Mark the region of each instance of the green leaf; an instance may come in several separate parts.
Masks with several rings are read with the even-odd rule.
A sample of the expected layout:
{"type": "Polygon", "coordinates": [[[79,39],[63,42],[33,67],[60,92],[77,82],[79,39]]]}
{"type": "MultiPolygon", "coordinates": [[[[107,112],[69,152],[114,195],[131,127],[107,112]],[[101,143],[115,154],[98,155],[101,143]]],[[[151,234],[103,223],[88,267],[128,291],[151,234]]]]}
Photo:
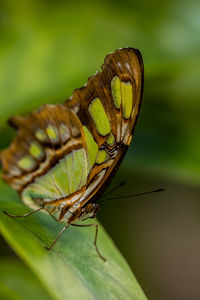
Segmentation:
{"type": "MultiPolygon", "coordinates": [[[[35,273],[46,288],[53,299],[85,299],[89,300],[97,299],[101,300],[106,299],[119,299],[144,300],[146,298],[139,285],[126,262],[104,230],[100,224],[98,243],[100,249],[103,255],[108,259],[104,263],[97,255],[93,245],[94,233],[94,229],[90,228],[68,228],[58,241],[55,246],[51,251],[47,251],[44,246],[49,245],[63,226],[63,224],[58,223],[53,220],[47,215],[38,212],[38,213],[27,218],[13,219],[8,217],[1,212],[0,215],[0,228],[2,234],[14,250],[27,264],[35,273]]],[[[5,210],[11,213],[17,214],[21,214],[27,211],[14,191],[0,181],[0,188],[1,192],[0,199],[0,210],[5,210]]]]}
{"type": "Polygon", "coordinates": [[[52,299],[47,293],[35,275],[19,260],[15,258],[10,257],[2,258],[1,256],[0,263],[0,299],[26,300],[26,299],[33,300],[37,299],[38,300],[50,300],[52,299]]]}

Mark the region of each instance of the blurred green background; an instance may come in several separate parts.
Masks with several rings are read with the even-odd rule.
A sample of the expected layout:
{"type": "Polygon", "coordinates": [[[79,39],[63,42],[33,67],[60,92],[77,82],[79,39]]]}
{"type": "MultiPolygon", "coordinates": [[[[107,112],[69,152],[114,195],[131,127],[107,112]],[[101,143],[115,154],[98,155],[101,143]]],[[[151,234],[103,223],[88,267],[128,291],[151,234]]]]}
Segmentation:
{"type": "MultiPolygon", "coordinates": [[[[126,195],[161,187],[165,188],[165,192],[127,200],[106,202],[99,214],[100,220],[129,263],[148,298],[154,300],[200,300],[200,140],[199,136],[200,126],[200,1],[175,0],[161,1],[156,0],[128,1],[40,1],[35,0],[23,1],[0,1],[0,149],[6,147],[14,134],[13,130],[7,126],[6,121],[11,115],[27,113],[45,103],[55,103],[62,102],[70,96],[74,89],[84,85],[88,76],[93,75],[103,62],[105,55],[118,48],[129,46],[139,48],[143,56],[145,72],[144,96],[138,124],[131,146],[112,184],[114,185],[124,179],[127,184],[114,195],[126,195]]],[[[2,238],[0,244],[0,252],[1,268],[15,264],[24,275],[28,272],[2,238]]]]}

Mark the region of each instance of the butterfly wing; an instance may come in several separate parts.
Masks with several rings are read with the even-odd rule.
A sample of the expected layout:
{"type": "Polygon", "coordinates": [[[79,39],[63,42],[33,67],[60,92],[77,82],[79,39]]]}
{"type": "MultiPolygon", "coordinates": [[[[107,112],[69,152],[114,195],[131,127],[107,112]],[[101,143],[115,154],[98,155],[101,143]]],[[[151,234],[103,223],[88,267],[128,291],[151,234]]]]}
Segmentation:
{"type": "MultiPolygon", "coordinates": [[[[86,84],[83,88],[75,90],[71,98],[65,102],[65,106],[76,112],[82,124],[91,134],[98,147],[98,150],[95,161],[87,182],[86,195],[90,197],[93,201],[104,191],[118,168],[124,156],[131,141],[133,132],[135,127],[141,103],[143,91],[143,87],[144,73],[142,57],[139,50],[131,48],[118,49],[113,53],[107,55],[101,69],[96,75],[89,78],[86,84]]],[[[85,144],[89,145],[88,140],[85,144]]]]}
{"type": "Polygon", "coordinates": [[[137,118],[142,97],[143,83],[143,65],[141,55],[138,50],[130,48],[117,50],[106,57],[101,71],[89,78],[85,86],[74,91],[73,96],[63,104],[51,105],[45,105],[39,110],[26,117],[17,117],[11,118],[11,123],[17,130],[17,135],[9,147],[1,153],[1,161],[3,168],[3,179],[21,194],[22,200],[32,208],[39,207],[45,204],[52,214],[59,205],[59,219],[63,218],[65,211],[61,208],[77,201],[82,205],[97,198],[107,186],[120,164],[130,143],[137,118]]]}
{"type": "Polygon", "coordinates": [[[52,201],[66,196],[81,188],[86,182],[88,172],[87,157],[85,140],[81,122],[75,113],[63,105],[60,104],[56,105],[45,105],[39,111],[31,113],[27,118],[15,117],[11,119],[12,125],[17,128],[17,135],[8,149],[4,150],[1,154],[1,158],[3,169],[3,179],[22,195],[22,198],[26,204],[34,208],[39,205],[44,201],[52,201]]]}

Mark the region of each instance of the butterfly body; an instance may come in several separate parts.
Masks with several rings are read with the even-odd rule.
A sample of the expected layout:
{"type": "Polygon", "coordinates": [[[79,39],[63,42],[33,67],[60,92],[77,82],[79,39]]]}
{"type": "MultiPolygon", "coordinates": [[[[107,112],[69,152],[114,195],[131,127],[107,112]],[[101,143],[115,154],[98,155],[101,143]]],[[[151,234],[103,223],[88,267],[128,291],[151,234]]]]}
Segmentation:
{"type": "Polygon", "coordinates": [[[141,104],[143,88],[143,62],[139,50],[131,48],[124,48],[107,55],[101,69],[93,76],[89,78],[85,86],[75,90],[72,96],[62,104],[42,106],[38,111],[30,113],[27,117],[14,117],[10,119],[10,124],[17,129],[17,135],[8,148],[1,153],[1,161],[3,169],[3,179],[19,193],[24,203],[33,209],[43,208],[58,221],[64,221],[69,224],[85,218],[95,216],[99,208],[97,200],[106,188],[117,170],[130,144],[141,104]]]}

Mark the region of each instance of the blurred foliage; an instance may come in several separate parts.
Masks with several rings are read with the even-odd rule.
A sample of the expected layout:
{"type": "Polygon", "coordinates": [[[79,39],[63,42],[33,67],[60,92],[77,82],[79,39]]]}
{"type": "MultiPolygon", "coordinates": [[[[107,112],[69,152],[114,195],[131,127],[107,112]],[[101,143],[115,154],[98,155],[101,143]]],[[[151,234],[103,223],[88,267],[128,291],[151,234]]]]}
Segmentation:
{"type": "Polygon", "coordinates": [[[5,257],[0,259],[0,298],[3,300],[21,300],[25,299],[36,300],[34,299],[41,300],[51,300],[50,296],[47,293],[41,285],[39,281],[31,271],[24,265],[19,260],[11,258],[5,257]]]}
{"type": "Polygon", "coordinates": [[[2,147],[6,145],[10,139],[11,131],[5,125],[7,118],[14,114],[21,114],[37,108],[44,103],[62,102],[72,94],[73,89],[82,86],[88,77],[99,68],[106,54],[120,47],[130,46],[139,48],[143,55],[145,67],[145,89],[144,98],[137,135],[137,143],[133,158],[133,162],[147,168],[165,172],[178,178],[199,183],[199,174],[200,158],[199,154],[200,142],[199,136],[200,124],[199,120],[200,108],[199,100],[200,90],[199,80],[200,46],[199,32],[200,26],[199,14],[200,6],[199,1],[165,1],[157,3],[157,0],[151,1],[71,1],[18,1],[17,6],[15,1],[10,0],[1,2],[0,73],[0,126],[3,137],[0,142],[2,147]]]}
{"type": "MultiPolygon", "coordinates": [[[[199,119],[200,111],[200,74],[199,70],[200,64],[200,2],[196,0],[134,1],[130,0],[106,1],[46,1],[32,0],[26,1],[2,0],[0,7],[0,133],[0,150],[8,145],[14,133],[5,123],[10,116],[17,114],[25,114],[45,103],[55,103],[62,102],[72,94],[74,88],[83,86],[87,78],[96,72],[100,67],[106,54],[118,48],[127,46],[139,48],[143,56],[145,68],[145,82],[143,103],[138,123],[131,147],[122,166],[122,174],[117,178],[129,180],[133,178],[132,170],[141,174],[155,175],[159,177],[197,187],[200,187],[200,141],[199,137],[200,125],[199,119]]],[[[127,240],[121,229],[121,234],[124,244],[129,245],[127,240]]],[[[120,235],[116,231],[116,238],[120,235]]]]}

